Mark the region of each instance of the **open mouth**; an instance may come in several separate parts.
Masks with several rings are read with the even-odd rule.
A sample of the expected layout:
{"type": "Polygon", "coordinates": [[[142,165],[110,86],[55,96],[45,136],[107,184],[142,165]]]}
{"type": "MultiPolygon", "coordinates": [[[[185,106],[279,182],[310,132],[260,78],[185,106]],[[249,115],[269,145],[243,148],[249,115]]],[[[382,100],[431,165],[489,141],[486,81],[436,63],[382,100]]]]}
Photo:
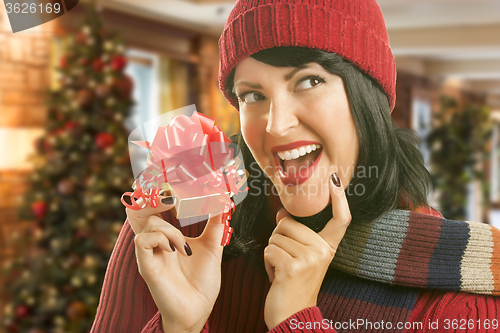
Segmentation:
{"type": "Polygon", "coordinates": [[[320,158],[322,151],[322,146],[318,144],[311,144],[309,145],[305,145],[296,149],[274,152],[274,156],[276,164],[280,172],[280,177],[285,185],[290,184],[297,185],[308,179],[312,174],[320,158]]]}

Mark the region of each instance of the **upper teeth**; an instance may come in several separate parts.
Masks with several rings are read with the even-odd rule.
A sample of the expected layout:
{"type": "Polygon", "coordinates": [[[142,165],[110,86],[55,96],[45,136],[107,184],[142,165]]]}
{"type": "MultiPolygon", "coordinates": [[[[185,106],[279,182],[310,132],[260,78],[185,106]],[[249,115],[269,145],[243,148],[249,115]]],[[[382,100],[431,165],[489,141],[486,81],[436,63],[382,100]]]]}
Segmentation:
{"type": "Polygon", "coordinates": [[[304,155],[321,147],[320,145],[316,144],[311,144],[313,145],[308,145],[300,147],[299,148],[286,151],[277,152],[278,156],[283,160],[289,160],[298,158],[300,156],[304,156],[304,155]]]}

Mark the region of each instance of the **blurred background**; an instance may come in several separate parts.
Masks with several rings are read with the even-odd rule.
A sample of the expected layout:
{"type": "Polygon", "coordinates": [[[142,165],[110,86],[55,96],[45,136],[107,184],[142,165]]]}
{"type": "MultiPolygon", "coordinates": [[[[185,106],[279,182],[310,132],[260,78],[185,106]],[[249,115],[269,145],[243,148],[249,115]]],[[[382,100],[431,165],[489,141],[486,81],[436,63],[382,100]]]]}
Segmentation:
{"type": "MultiPolygon", "coordinates": [[[[228,137],[239,131],[238,113],[225,101],[218,88],[218,40],[234,1],[215,0],[163,1],[101,0],[90,10],[86,10],[87,1],[82,1],[67,14],[40,26],[13,34],[4,5],[0,6],[0,270],[0,332],[88,332],[92,323],[107,262],[124,219],[119,196],[130,188],[132,177],[128,156],[127,138],[129,131],[150,118],[195,103],[197,110],[212,117],[228,137]]],[[[447,218],[472,220],[500,226],[500,0],[378,0],[384,14],[398,71],[396,107],[392,115],[396,125],[418,131],[422,140],[421,151],[436,186],[429,197],[430,203],[447,218]]]]}

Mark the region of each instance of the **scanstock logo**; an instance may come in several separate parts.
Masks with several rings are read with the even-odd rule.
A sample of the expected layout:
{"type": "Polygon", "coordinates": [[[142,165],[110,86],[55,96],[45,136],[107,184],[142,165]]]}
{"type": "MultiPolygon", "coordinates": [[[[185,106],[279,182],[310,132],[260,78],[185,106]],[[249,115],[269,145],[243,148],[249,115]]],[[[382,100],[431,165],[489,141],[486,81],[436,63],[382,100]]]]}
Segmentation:
{"type": "Polygon", "coordinates": [[[12,30],[14,33],[28,29],[43,24],[67,13],[78,4],[79,0],[20,0],[16,1],[8,0],[4,0],[6,10],[12,30]]]}

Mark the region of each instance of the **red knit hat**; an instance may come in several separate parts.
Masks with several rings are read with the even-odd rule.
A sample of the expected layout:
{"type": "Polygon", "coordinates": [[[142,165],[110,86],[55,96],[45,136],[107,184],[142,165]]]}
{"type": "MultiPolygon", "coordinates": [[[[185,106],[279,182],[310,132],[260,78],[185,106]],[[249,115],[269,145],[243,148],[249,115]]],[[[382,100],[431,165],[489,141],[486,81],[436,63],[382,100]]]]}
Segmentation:
{"type": "Polygon", "coordinates": [[[238,0],[229,16],[219,42],[220,61],[219,72],[219,86],[226,99],[237,109],[239,108],[237,99],[226,92],[227,79],[232,69],[245,58],[261,50],[281,46],[295,46],[312,48],[335,53],[349,61],[378,82],[388,96],[391,109],[395,106],[395,85],[396,77],[395,60],[389,45],[389,40],[382,12],[376,0],[238,0]]]}

